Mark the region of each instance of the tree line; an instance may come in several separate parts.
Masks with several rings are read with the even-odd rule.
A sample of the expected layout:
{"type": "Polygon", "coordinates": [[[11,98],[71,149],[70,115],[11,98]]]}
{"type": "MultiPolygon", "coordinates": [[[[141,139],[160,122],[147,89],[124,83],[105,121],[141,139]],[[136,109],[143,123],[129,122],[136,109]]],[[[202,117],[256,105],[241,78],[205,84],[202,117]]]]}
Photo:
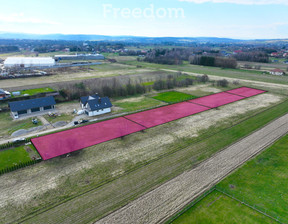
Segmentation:
{"type": "Polygon", "coordinates": [[[211,56],[205,56],[193,55],[195,56],[191,56],[189,59],[190,64],[201,65],[205,66],[209,66],[225,68],[231,68],[235,69],[237,67],[237,63],[236,59],[232,58],[217,57],[211,56]]]}

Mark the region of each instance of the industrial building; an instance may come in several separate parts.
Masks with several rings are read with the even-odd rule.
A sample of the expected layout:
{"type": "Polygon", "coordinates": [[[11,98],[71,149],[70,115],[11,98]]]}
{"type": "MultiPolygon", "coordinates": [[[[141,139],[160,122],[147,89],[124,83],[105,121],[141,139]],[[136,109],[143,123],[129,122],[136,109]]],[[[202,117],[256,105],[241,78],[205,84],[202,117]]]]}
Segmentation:
{"type": "Polygon", "coordinates": [[[17,119],[22,116],[32,115],[38,112],[39,113],[40,112],[45,113],[54,110],[56,104],[55,100],[53,96],[48,96],[50,97],[45,97],[33,99],[26,100],[13,102],[9,102],[9,106],[11,111],[11,113],[14,119],[17,119]]]}
{"type": "Polygon", "coordinates": [[[8,57],[4,62],[4,66],[5,68],[20,67],[24,68],[35,67],[51,67],[55,65],[55,60],[51,57],[8,57]]]}
{"type": "Polygon", "coordinates": [[[84,60],[103,60],[106,58],[103,55],[99,54],[78,54],[74,55],[55,55],[55,60],[84,60]]]}

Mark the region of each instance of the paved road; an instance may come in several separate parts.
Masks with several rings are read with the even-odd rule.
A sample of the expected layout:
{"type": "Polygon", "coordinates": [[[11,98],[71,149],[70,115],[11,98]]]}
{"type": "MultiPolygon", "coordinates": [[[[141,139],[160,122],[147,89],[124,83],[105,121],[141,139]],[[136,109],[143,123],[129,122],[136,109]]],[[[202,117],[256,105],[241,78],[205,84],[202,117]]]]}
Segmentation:
{"type": "Polygon", "coordinates": [[[288,133],[288,114],[274,121],[266,126],[234,144],[205,161],[192,170],[184,173],[160,186],[152,191],[146,194],[111,214],[96,222],[98,224],[107,223],[111,224],[115,223],[119,224],[156,223],[162,222],[180,210],[192,200],[197,197],[217,183],[242,164],[266,148],[282,136],[288,133]]]}

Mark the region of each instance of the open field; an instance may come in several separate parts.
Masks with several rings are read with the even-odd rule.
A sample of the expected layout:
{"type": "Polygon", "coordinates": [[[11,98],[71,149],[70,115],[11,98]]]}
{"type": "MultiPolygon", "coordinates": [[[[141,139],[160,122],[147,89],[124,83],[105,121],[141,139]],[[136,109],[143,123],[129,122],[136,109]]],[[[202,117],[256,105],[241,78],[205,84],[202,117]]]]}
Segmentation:
{"type": "Polygon", "coordinates": [[[287,198],[288,196],[287,191],[288,185],[287,181],[288,175],[288,167],[287,163],[288,159],[288,135],[285,136],[260,155],[248,162],[242,167],[234,173],[222,181],[222,182],[216,186],[223,191],[248,204],[251,205],[277,219],[277,218],[283,223],[288,223],[288,217],[287,211],[288,203],[287,198]]]}
{"type": "Polygon", "coordinates": [[[137,133],[127,136],[123,140],[118,139],[82,150],[79,155],[66,158],[57,158],[14,172],[1,176],[0,196],[1,200],[0,208],[1,220],[5,223],[26,216],[28,223],[59,222],[79,222],[95,220],[142,194],[149,189],[174,177],[193,166],[222,148],[288,111],[287,103],[282,104],[245,121],[244,120],[267,107],[280,101],[280,97],[269,94],[265,94],[227,105],[218,110],[209,111],[150,129],[142,133],[137,133]],[[80,197],[79,192],[87,192],[80,197]],[[231,127],[242,120],[241,124],[231,127]],[[134,170],[131,174],[126,172],[134,170]],[[53,209],[54,205],[60,205],[53,209]],[[59,220],[50,221],[54,218],[59,220]],[[32,210],[36,212],[31,214],[32,210]],[[92,213],[90,209],[94,209],[92,213]],[[65,217],[69,219],[65,221],[65,217]]]}
{"type": "Polygon", "coordinates": [[[139,62],[135,60],[129,60],[129,58],[123,58],[121,62],[125,64],[137,66],[141,66],[144,68],[157,70],[158,69],[172,70],[186,72],[190,72],[198,74],[204,74],[223,77],[238,79],[267,82],[271,83],[288,84],[288,76],[281,76],[265,75],[260,71],[249,70],[237,69],[225,69],[214,67],[204,66],[192,65],[187,63],[187,62],[182,65],[166,65],[150,63],[143,62],[139,62]]]}
{"type": "Polygon", "coordinates": [[[260,152],[275,141],[288,132],[288,114],[287,114],[270,123],[266,126],[212,156],[191,170],[184,173],[158,187],[107,216],[97,222],[98,224],[103,223],[107,224],[118,223],[116,224],[125,223],[158,223],[167,219],[173,214],[174,214],[185,205],[189,204],[189,202],[199,196],[221,180],[228,174],[255,155],[260,152]]]}
{"type": "MultiPolygon", "coordinates": [[[[62,83],[79,83],[82,79],[83,82],[88,81],[92,79],[99,78],[112,78],[117,76],[121,76],[121,78],[130,78],[132,79],[140,77],[144,80],[142,81],[148,80],[146,81],[154,80],[157,75],[166,74],[168,72],[159,71],[155,71],[148,69],[136,69],[136,66],[135,69],[123,69],[111,71],[103,71],[85,72],[61,72],[61,73],[49,76],[26,78],[9,79],[1,80],[0,81],[1,86],[5,86],[9,90],[17,90],[25,88],[25,89],[40,88],[49,86],[54,89],[62,83]]],[[[111,64],[111,66],[115,66],[115,64],[111,64]]]]}
{"type": "Polygon", "coordinates": [[[174,103],[182,101],[184,101],[196,98],[196,96],[193,96],[189,94],[174,91],[170,91],[168,92],[164,92],[156,94],[158,95],[151,97],[158,100],[163,101],[167,103],[174,103]]]}
{"type": "MultiPolygon", "coordinates": [[[[246,163],[240,168],[232,174],[219,183],[217,187],[221,192],[215,191],[207,196],[201,201],[189,209],[175,220],[171,223],[208,223],[213,221],[213,223],[219,222],[226,222],[233,218],[237,218],[240,212],[241,220],[246,219],[248,214],[252,213],[258,216],[254,218],[262,218],[261,223],[265,223],[270,220],[271,224],[273,220],[266,217],[266,222],[263,215],[258,212],[222,193],[224,192],[240,201],[241,201],[273,217],[283,223],[287,223],[288,219],[287,210],[288,204],[286,199],[287,197],[287,182],[286,182],[288,170],[287,162],[288,138],[288,134],[279,140],[261,154],[246,163]],[[245,207],[246,213],[241,209],[245,207]],[[227,201],[232,202],[227,205],[227,201]]],[[[252,223],[260,222],[254,219],[252,223]]],[[[239,221],[234,220],[232,221],[238,223],[239,221]]],[[[251,223],[248,220],[244,223],[251,223]]],[[[248,218],[251,218],[249,214],[248,218]]]]}
{"type": "Polygon", "coordinates": [[[198,223],[196,224],[219,223],[235,223],[256,224],[277,223],[277,222],[246,206],[217,191],[214,191],[207,196],[176,219],[170,223],[177,224],[191,224],[198,223]]]}

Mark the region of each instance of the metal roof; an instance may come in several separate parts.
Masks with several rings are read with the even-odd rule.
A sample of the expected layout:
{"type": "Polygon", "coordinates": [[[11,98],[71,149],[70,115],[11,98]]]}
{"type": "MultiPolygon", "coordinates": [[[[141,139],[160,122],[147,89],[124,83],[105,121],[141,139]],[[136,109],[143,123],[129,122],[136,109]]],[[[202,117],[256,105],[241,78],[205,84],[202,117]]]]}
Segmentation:
{"type": "Polygon", "coordinates": [[[81,103],[85,105],[87,102],[92,111],[108,108],[112,107],[112,105],[109,98],[107,97],[102,97],[102,98],[97,94],[90,96],[81,97],[81,103]]]}
{"type": "Polygon", "coordinates": [[[53,65],[55,64],[55,60],[51,57],[8,57],[4,62],[4,66],[11,65],[22,65],[20,64],[29,65],[53,65]]]}
{"type": "Polygon", "coordinates": [[[9,102],[9,106],[12,112],[15,112],[29,109],[48,106],[54,105],[56,104],[55,100],[53,96],[48,96],[50,97],[45,97],[33,99],[26,100],[13,102],[9,102]]]}

